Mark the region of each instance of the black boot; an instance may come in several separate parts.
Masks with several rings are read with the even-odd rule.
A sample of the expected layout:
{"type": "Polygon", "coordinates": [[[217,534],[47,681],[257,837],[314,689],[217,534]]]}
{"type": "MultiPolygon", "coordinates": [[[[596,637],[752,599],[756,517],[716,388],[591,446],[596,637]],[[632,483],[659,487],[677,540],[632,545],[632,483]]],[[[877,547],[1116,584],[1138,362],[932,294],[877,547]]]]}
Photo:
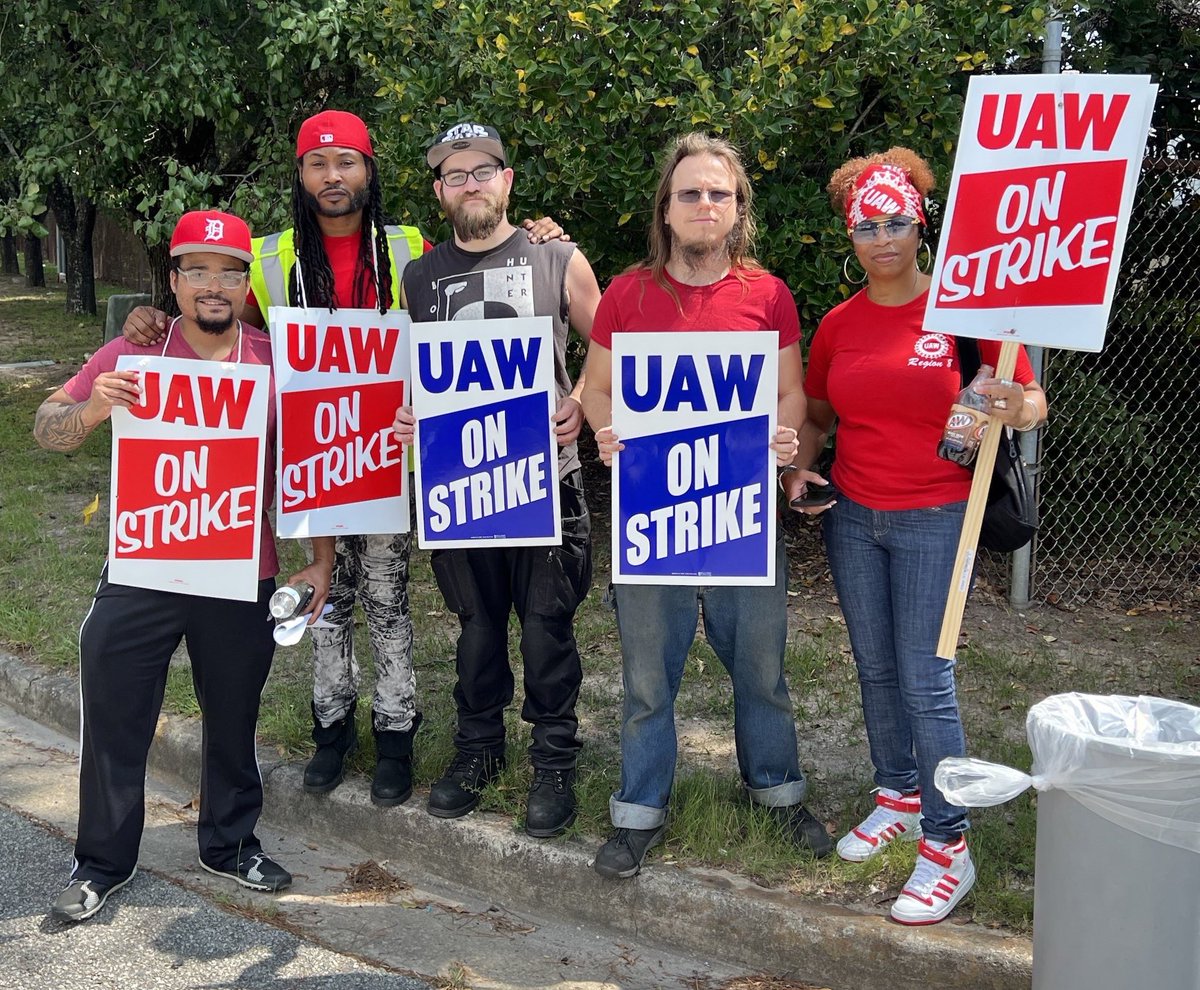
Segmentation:
{"type": "Polygon", "coordinates": [[[414,737],[422,721],[421,713],[417,712],[408,731],[383,731],[373,728],[377,758],[377,764],[370,792],[371,800],[376,806],[387,807],[402,805],[412,794],[412,758],[414,737]]]}
{"type": "Polygon", "coordinates": [[[312,737],[317,749],[304,771],[304,790],[309,793],[326,793],[337,787],[343,781],[345,760],[357,750],[357,736],[355,728],[356,699],[343,718],[326,727],[322,725],[313,706],[313,726],[312,737]]]}

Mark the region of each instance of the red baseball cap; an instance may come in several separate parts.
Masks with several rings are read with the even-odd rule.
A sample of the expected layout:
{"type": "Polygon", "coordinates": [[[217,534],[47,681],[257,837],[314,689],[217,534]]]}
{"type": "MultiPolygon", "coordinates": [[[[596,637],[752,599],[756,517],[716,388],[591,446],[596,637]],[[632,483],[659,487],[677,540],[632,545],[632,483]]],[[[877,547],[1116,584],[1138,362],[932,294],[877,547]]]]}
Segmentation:
{"type": "Polygon", "coordinates": [[[307,119],[301,124],[297,138],[296,155],[298,159],[310,151],[324,147],[340,147],[355,150],[369,157],[374,157],[370,137],[365,124],[359,117],[349,112],[334,110],[325,110],[307,119]]]}
{"type": "Polygon", "coordinates": [[[192,252],[205,252],[221,254],[237,258],[248,263],[253,261],[250,230],[246,222],[234,215],[214,210],[188,212],[181,217],[174,230],[170,245],[170,256],[175,257],[192,252]]]}

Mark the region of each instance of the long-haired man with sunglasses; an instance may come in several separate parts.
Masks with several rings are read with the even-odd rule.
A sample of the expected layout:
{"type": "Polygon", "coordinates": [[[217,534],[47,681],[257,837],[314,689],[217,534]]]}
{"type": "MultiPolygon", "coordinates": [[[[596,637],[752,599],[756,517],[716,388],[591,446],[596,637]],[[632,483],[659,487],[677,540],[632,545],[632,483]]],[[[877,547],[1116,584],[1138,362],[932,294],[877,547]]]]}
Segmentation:
{"type": "MultiPolygon", "coordinates": [[[[776,546],[776,583],[771,587],[623,584],[616,586],[615,605],[623,655],[625,701],[621,734],[622,768],[620,789],[610,798],[610,813],[615,832],[596,854],[594,870],[609,878],[628,878],[638,873],[648,851],[664,838],[676,759],[674,703],[700,615],[707,638],[730,675],[734,694],[737,761],[751,803],[767,808],[793,843],[815,856],[829,855],[833,844],[824,826],[804,808],[805,780],[799,766],[793,713],[783,668],[787,628],[787,567],[781,531],[776,546]]],[[[584,406],[605,464],[622,445],[612,430],[612,339],[615,332],[773,331],[779,339],[778,432],[771,444],[778,464],[787,464],[796,450],[796,433],[805,416],[797,307],[786,285],[755,262],[752,188],[738,152],[728,141],[693,132],[676,139],[667,149],[654,202],[648,257],[612,282],[598,307],[588,358],[584,406]]]]}
{"type": "MultiPolygon", "coordinates": [[[[458,615],[461,628],[456,654],[458,680],[454,692],[457,709],[456,755],[430,792],[428,811],[445,819],[465,815],[478,805],[481,790],[496,777],[505,764],[504,711],[513,699],[514,681],[508,658],[508,620],[514,609],[520,621],[525,697],[521,716],[532,725],[531,761],[534,772],[526,809],[526,832],[544,838],[562,833],[575,820],[575,768],[578,751],[576,703],[582,679],[580,659],[573,632],[574,613],[591,585],[590,527],[576,442],[584,417],[578,400],[583,378],[572,386],[565,359],[569,326],[587,341],[600,292],[589,263],[573,244],[556,241],[533,245],[507,218],[514,173],[497,130],[475,123],[460,123],[437,136],[427,152],[435,193],[454,230],[454,237],[407,267],[403,277],[405,298],[414,321],[550,316],[553,322],[555,374],[559,399],[555,416],[563,536],[561,546],[435,550],[431,558],[434,572],[448,608],[458,615]]],[[[412,410],[403,408],[397,415],[397,432],[402,442],[413,442],[412,410]]]]}

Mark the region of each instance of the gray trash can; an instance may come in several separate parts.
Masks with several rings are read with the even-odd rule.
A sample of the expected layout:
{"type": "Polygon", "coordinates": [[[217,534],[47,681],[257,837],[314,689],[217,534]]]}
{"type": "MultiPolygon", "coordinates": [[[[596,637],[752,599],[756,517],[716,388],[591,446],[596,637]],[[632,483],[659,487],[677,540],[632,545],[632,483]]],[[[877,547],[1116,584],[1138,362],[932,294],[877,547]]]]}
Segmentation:
{"type": "Polygon", "coordinates": [[[122,294],[110,296],[107,303],[104,343],[112,340],[121,335],[125,320],[133,309],[139,306],[151,304],[152,298],[149,294],[122,294]]]}
{"type": "Polygon", "coordinates": [[[999,804],[1032,785],[1039,790],[1034,902],[1033,990],[1200,990],[1200,708],[1159,698],[1068,694],[1051,697],[1031,708],[1026,725],[1033,757],[1033,777],[975,760],[946,760],[937,771],[937,784],[950,801],[968,806],[999,804]]]}

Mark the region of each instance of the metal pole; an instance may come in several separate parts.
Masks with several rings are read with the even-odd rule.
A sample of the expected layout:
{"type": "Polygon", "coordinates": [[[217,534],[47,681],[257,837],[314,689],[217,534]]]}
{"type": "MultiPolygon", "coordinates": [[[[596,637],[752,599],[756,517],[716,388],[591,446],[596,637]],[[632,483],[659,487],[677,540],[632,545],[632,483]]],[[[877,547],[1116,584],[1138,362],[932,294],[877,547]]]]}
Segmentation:
{"type": "MultiPolygon", "coordinates": [[[[1011,559],[1010,588],[1009,601],[1013,608],[1020,609],[1028,608],[1031,600],[1031,575],[1033,542],[1013,553],[1011,559]]],[[[1046,33],[1043,47],[1042,74],[1057,74],[1061,73],[1063,23],[1056,13],[1046,24],[1046,33]]],[[[1030,468],[1033,482],[1035,504],[1039,502],[1040,494],[1040,429],[1021,434],[1020,447],[1022,456],[1030,468]]],[[[1028,353],[1034,376],[1039,382],[1043,380],[1044,350],[1040,347],[1029,347],[1028,353]]]]}

